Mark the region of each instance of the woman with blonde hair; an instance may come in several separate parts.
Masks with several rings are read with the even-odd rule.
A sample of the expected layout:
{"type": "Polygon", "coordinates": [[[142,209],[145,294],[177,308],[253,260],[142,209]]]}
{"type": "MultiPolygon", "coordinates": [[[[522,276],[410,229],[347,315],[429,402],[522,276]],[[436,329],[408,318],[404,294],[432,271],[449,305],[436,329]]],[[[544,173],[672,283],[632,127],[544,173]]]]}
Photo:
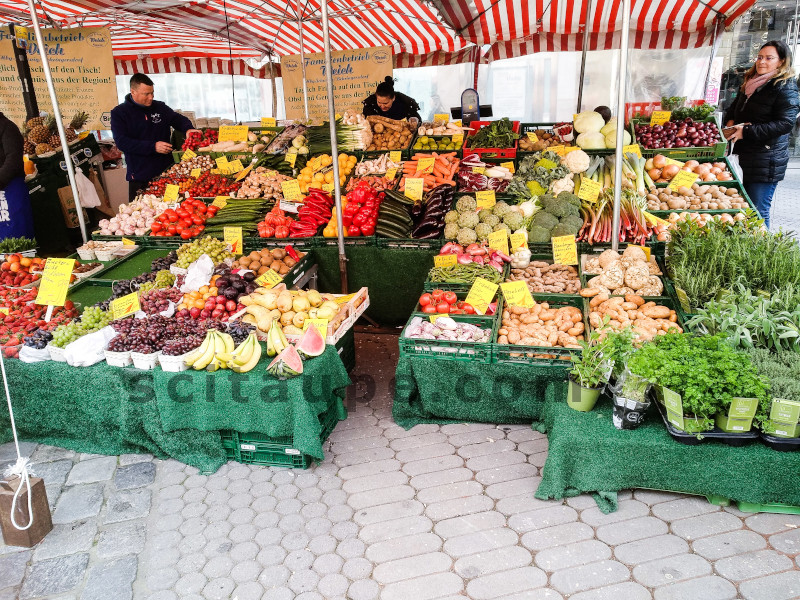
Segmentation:
{"type": "Polygon", "coordinates": [[[736,142],[732,152],[738,156],[743,175],[743,186],[768,227],[771,204],[777,185],[784,177],[789,158],[789,137],[800,109],[800,98],[794,71],[792,67],[792,54],[788,46],[782,41],[769,41],[760,48],[755,64],[747,71],[739,93],[725,113],[724,118],[726,125],[724,132],[727,139],[736,142]]]}

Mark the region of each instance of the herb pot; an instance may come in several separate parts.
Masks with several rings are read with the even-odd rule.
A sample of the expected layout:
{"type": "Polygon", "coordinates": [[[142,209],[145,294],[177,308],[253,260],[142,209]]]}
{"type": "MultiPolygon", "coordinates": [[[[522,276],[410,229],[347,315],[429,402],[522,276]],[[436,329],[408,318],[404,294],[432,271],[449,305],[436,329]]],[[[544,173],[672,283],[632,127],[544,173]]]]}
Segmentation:
{"type": "Polygon", "coordinates": [[[739,418],[731,417],[723,413],[718,413],[715,417],[715,425],[721,430],[727,433],[742,433],[750,431],[752,426],[752,418],[739,418]]]}
{"type": "Polygon", "coordinates": [[[707,424],[705,423],[705,419],[696,416],[692,414],[684,414],[683,417],[684,424],[683,431],[690,433],[702,433],[708,430],[707,424]]]}
{"type": "Polygon", "coordinates": [[[593,409],[603,388],[603,385],[592,387],[583,387],[570,376],[568,388],[567,403],[571,408],[581,412],[588,412],[593,409]]]}
{"type": "Polygon", "coordinates": [[[650,406],[651,402],[640,402],[620,396],[614,394],[613,401],[613,409],[612,422],[617,429],[624,430],[632,430],[638,428],[643,421],[647,410],[650,406]]]}
{"type": "Polygon", "coordinates": [[[795,438],[800,437],[800,424],[797,423],[789,424],[773,420],[769,420],[764,423],[764,431],[770,435],[775,437],[788,438],[795,438]]]}

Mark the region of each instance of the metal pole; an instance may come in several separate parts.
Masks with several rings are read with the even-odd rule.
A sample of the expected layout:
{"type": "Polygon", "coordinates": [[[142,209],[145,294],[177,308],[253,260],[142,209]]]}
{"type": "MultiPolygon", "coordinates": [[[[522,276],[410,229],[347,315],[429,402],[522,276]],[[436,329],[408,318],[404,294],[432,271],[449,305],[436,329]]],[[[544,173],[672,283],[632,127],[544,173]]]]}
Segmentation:
{"type": "Polygon", "coordinates": [[[272,98],[272,117],[277,118],[277,89],[275,77],[273,61],[273,57],[271,53],[267,56],[269,56],[269,66],[271,82],[272,98]]]}
{"type": "Polygon", "coordinates": [[[712,44],[708,67],[705,79],[703,91],[703,99],[705,99],[707,94],[711,73],[719,42],[721,38],[718,34],[720,25],[724,26],[723,22],[716,16],[714,23],[714,28],[712,44]]]}
{"type": "Polygon", "coordinates": [[[616,251],[619,247],[620,237],[620,211],[623,151],[625,124],[625,102],[627,79],[628,44],[631,10],[631,0],[624,0],[622,8],[623,12],[619,62],[617,112],[617,120],[615,162],[614,197],[612,225],[612,249],[616,251]]]}
{"type": "Polygon", "coordinates": [[[583,88],[585,71],[586,60],[588,49],[591,30],[590,24],[591,20],[591,13],[593,5],[593,0],[588,0],[586,23],[584,23],[583,40],[580,71],[576,113],[581,113],[583,88]]]}
{"type": "Polygon", "coordinates": [[[38,17],[34,5],[34,0],[28,0],[29,9],[45,77],[53,109],[53,115],[55,119],[64,156],[71,188],[76,207],[83,243],[87,242],[86,226],[83,217],[83,210],[81,205],[76,182],[75,169],[70,153],[69,146],[67,141],[57,98],[50,71],[49,64],[42,37],[38,17]]]}
{"type": "Polygon", "coordinates": [[[795,8],[794,23],[793,21],[794,38],[793,59],[796,60],[798,44],[800,40],[799,41],[798,22],[798,9],[800,6],[800,0],[796,0],[795,8]]]}
{"type": "Polygon", "coordinates": [[[329,31],[328,6],[327,0],[322,0],[321,8],[326,71],[326,80],[328,99],[328,110],[332,155],[332,162],[334,178],[335,205],[337,225],[340,273],[342,289],[342,293],[348,293],[347,269],[347,260],[344,245],[344,229],[342,217],[341,192],[338,157],[333,81],[331,67],[331,55],[329,31]]]}
{"type": "MultiPolygon", "coordinates": [[[[302,73],[304,108],[305,119],[308,120],[309,116],[308,107],[307,82],[306,77],[306,70],[304,50],[302,18],[300,4],[301,0],[297,0],[297,13],[298,21],[300,53],[302,73]]],[[[326,55],[326,59],[329,55],[329,49],[326,55]]]]}

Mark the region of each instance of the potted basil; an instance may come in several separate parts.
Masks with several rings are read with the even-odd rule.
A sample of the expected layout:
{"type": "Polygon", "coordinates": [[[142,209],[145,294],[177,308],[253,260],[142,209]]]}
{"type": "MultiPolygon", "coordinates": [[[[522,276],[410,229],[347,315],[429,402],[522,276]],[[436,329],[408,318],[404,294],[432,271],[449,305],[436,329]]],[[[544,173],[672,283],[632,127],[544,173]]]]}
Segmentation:
{"type": "Polygon", "coordinates": [[[588,341],[578,341],[582,352],[571,354],[572,368],[570,372],[567,397],[567,405],[578,411],[585,412],[591,411],[594,407],[605,383],[607,382],[613,362],[613,348],[609,336],[601,336],[598,331],[594,329],[589,336],[588,341]]]}

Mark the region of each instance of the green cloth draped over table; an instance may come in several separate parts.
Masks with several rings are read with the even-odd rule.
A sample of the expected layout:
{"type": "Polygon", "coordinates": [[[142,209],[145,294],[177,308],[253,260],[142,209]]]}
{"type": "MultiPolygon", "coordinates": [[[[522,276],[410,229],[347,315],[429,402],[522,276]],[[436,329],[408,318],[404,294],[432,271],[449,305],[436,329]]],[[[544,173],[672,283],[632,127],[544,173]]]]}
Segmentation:
{"type": "MultiPolygon", "coordinates": [[[[147,452],[161,458],[172,457],[206,472],[213,472],[227,460],[221,444],[219,429],[234,429],[241,432],[260,431],[272,436],[294,436],[297,449],[318,459],[323,459],[318,415],[328,409],[329,402],[336,401],[340,419],[346,415],[341,400],[350,379],[334,347],[328,347],[323,355],[304,363],[305,375],[282,383],[265,374],[266,356],[251,373],[237,375],[224,371],[171,373],[112,367],[103,362],[90,367],[75,367],[52,361],[30,364],[8,359],[5,363],[17,427],[22,438],[88,453],[113,455],[124,453],[147,452]],[[261,387],[287,392],[285,401],[262,402],[261,387]],[[237,402],[229,395],[234,386],[247,395],[247,403],[237,402]],[[214,379],[214,402],[207,402],[208,378],[214,379]],[[170,398],[169,380],[174,377],[180,398],[170,398]],[[192,402],[185,401],[189,389],[198,394],[192,402]]],[[[7,409],[3,401],[0,405],[0,442],[12,438],[7,409]]]]}

